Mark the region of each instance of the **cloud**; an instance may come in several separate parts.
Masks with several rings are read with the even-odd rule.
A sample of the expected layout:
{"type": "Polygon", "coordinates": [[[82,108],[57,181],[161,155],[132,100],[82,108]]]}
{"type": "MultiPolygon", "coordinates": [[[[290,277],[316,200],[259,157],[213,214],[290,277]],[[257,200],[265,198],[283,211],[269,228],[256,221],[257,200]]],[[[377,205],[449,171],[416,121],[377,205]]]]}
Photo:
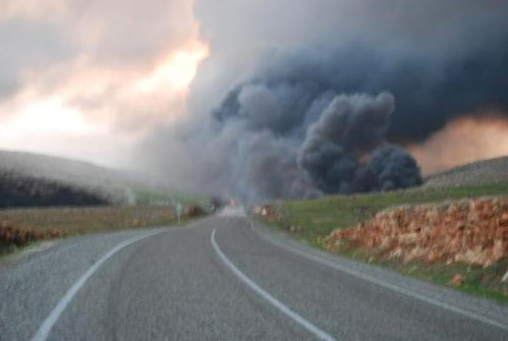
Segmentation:
{"type": "MultiPolygon", "coordinates": [[[[410,155],[395,144],[417,144],[427,139],[449,122],[471,112],[482,115],[478,108],[489,106],[508,112],[508,78],[503,76],[508,67],[508,3],[504,1],[443,0],[439,1],[373,0],[269,0],[249,1],[227,0],[148,0],[109,1],[9,0],[0,11],[0,28],[17,23],[15,28],[3,30],[10,53],[2,73],[0,113],[3,117],[20,115],[30,108],[51,101],[62,112],[77,112],[76,121],[104,128],[120,142],[124,136],[136,146],[135,162],[162,174],[182,188],[238,196],[247,200],[262,200],[267,198],[316,196],[322,193],[379,190],[408,186],[419,182],[418,166],[410,155]],[[16,45],[16,40],[29,42],[42,41],[41,45],[16,45]],[[183,56],[189,63],[178,64],[178,56],[183,56]]],[[[101,135],[102,143],[113,142],[101,135]]]]}
{"type": "Polygon", "coordinates": [[[23,85],[24,77],[28,77],[30,73],[36,72],[42,69],[62,61],[68,60],[77,54],[76,47],[62,35],[60,31],[53,25],[28,21],[19,19],[12,19],[10,20],[0,21],[0,40],[2,43],[2,52],[0,56],[0,100],[4,100],[10,96],[14,95],[23,85]]]}
{"type": "Polygon", "coordinates": [[[386,145],[385,136],[390,120],[390,116],[395,108],[394,97],[388,93],[382,93],[375,97],[363,95],[338,95],[332,100],[316,122],[309,126],[304,140],[299,150],[298,165],[304,172],[310,176],[312,182],[321,190],[327,193],[347,193],[386,190],[409,187],[420,184],[421,180],[418,167],[415,160],[401,148],[386,145]],[[372,159],[368,162],[362,161],[366,156],[372,159]]]}
{"type": "Polygon", "coordinates": [[[383,91],[392,91],[398,103],[389,135],[393,141],[422,140],[444,125],[448,118],[461,112],[470,111],[486,103],[507,106],[507,80],[500,71],[508,69],[508,24],[504,18],[508,10],[508,3],[496,0],[482,1],[459,1],[455,0],[418,2],[397,0],[381,1],[370,0],[350,1],[274,1],[240,2],[229,0],[218,0],[212,5],[205,1],[198,1],[195,5],[203,36],[208,41],[212,54],[204,64],[195,84],[195,100],[190,104],[217,106],[223,96],[239,83],[258,79],[298,77],[326,90],[329,86],[338,92],[367,92],[373,94],[383,91]]]}
{"type": "Polygon", "coordinates": [[[202,37],[210,47],[210,56],[203,63],[192,87],[188,115],[183,126],[172,126],[166,132],[162,127],[149,143],[152,156],[145,153],[149,167],[168,172],[174,181],[196,189],[205,189],[227,195],[237,195],[248,200],[281,197],[299,197],[324,192],[344,192],[389,189],[417,184],[420,180],[418,166],[412,156],[394,143],[419,143],[444,126],[451,119],[486,105],[508,108],[508,80],[502,76],[508,65],[508,25],[505,19],[508,3],[494,0],[480,2],[451,0],[425,2],[394,0],[380,2],[374,0],[342,1],[266,0],[253,2],[230,0],[198,1],[194,5],[202,37]],[[365,114],[362,105],[374,108],[365,114]],[[173,153],[175,146],[186,153],[173,153]],[[281,170],[288,176],[280,178],[281,170]],[[167,162],[159,162],[165,156],[167,162]]]}
{"type": "MultiPolygon", "coordinates": [[[[2,148],[19,148],[38,144],[25,141],[36,139],[33,135],[24,134],[33,127],[24,128],[10,124],[32,107],[43,107],[46,102],[60,103],[53,108],[59,111],[56,115],[40,112],[50,120],[70,112],[76,112],[84,126],[90,125],[109,130],[110,134],[121,135],[120,140],[138,140],[156,126],[170,122],[186,112],[186,100],[189,84],[195,74],[198,63],[206,54],[206,46],[198,40],[198,27],[192,13],[192,2],[185,0],[163,1],[159,0],[97,1],[72,0],[68,1],[51,0],[29,1],[8,0],[0,10],[0,37],[3,44],[0,59],[0,117],[4,118],[3,126],[18,127],[10,133],[9,143],[4,139],[2,148]]],[[[65,134],[52,130],[50,124],[39,129],[42,136],[54,134],[53,140],[59,141],[62,145],[77,128],[65,134]]],[[[113,137],[97,133],[97,138],[104,144],[115,143],[113,137]]],[[[79,139],[73,139],[74,156],[80,153],[79,139]]],[[[59,148],[55,142],[55,153],[71,154],[72,150],[59,148]]],[[[82,151],[89,144],[83,136],[82,151]]],[[[126,153],[123,147],[117,151],[120,155],[126,153]]],[[[114,154],[110,159],[118,159],[114,154]]]]}
{"type": "Polygon", "coordinates": [[[508,155],[508,114],[492,108],[484,108],[474,112],[469,112],[447,122],[444,128],[434,133],[423,143],[414,143],[407,145],[408,150],[412,153],[422,166],[422,172],[427,175],[445,170],[460,165],[480,160],[504,156],[508,155]]]}

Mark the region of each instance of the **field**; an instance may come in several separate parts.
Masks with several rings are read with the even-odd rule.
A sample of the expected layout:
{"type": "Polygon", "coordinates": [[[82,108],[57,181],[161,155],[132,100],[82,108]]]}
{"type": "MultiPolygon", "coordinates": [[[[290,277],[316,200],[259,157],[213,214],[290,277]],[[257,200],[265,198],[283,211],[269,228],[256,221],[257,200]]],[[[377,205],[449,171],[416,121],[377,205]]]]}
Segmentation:
{"type": "Polygon", "coordinates": [[[276,202],[275,206],[283,217],[283,221],[290,225],[305,227],[300,234],[310,241],[329,234],[333,229],[352,226],[371,217],[376,213],[384,209],[400,205],[407,205],[445,201],[486,196],[508,195],[508,183],[500,184],[455,187],[439,189],[423,189],[419,188],[408,190],[383,193],[345,196],[329,196],[314,200],[301,200],[276,202]]]}
{"type": "MultiPolygon", "coordinates": [[[[355,226],[359,223],[373,217],[376,213],[388,208],[426,203],[439,203],[467,198],[508,195],[508,183],[484,185],[477,185],[443,188],[420,188],[395,192],[348,196],[333,196],[312,200],[280,201],[272,205],[273,211],[264,217],[274,226],[316,247],[326,249],[325,240],[333,230],[355,226]]],[[[492,298],[504,303],[508,303],[508,294],[506,285],[493,285],[489,278],[498,278],[507,268],[506,260],[497,263],[487,267],[473,266],[457,263],[447,265],[438,263],[431,265],[416,261],[404,263],[395,259],[388,260],[382,257],[375,257],[364,249],[352,246],[338,251],[342,255],[364,261],[373,263],[422,279],[445,285],[459,272],[465,274],[465,280],[461,285],[453,286],[467,292],[485,297],[492,298]]]]}
{"type": "Polygon", "coordinates": [[[129,171],[112,169],[81,161],[30,153],[5,151],[0,150],[0,254],[8,253],[37,241],[94,232],[167,225],[175,222],[174,205],[179,202],[187,209],[187,218],[201,213],[212,204],[208,197],[180,192],[171,187],[166,180],[150,175],[129,171]]]}
{"type": "MultiPolygon", "coordinates": [[[[173,207],[168,205],[162,206],[146,206],[104,207],[69,208],[41,208],[19,209],[0,210],[0,254],[9,253],[32,242],[49,239],[76,235],[85,233],[111,231],[132,228],[138,228],[169,225],[175,223],[176,219],[173,207]]],[[[201,213],[187,209],[187,213],[182,219],[186,220],[201,213]]]]}
{"type": "Polygon", "coordinates": [[[195,204],[199,205],[203,207],[208,207],[211,203],[209,196],[194,194],[186,193],[182,193],[177,191],[165,192],[157,191],[145,188],[134,187],[132,191],[134,199],[134,203],[137,205],[168,204],[179,202],[183,205],[190,205],[195,204]]]}

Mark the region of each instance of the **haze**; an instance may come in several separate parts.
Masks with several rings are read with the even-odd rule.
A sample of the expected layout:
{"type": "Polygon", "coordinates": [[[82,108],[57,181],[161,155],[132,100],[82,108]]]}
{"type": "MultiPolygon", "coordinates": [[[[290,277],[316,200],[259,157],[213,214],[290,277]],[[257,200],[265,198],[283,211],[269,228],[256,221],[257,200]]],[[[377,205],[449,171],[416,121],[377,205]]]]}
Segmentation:
{"type": "MultiPolygon", "coordinates": [[[[369,190],[384,186],[377,177],[373,185],[365,179],[366,160],[374,157],[378,148],[389,146],[408,147],[407,159],[414,156],[423,174],[439,171],[461,163],[507,154],[507,80],[502,78],[508,62],[506,12],[508,5],[505,1],[373,1],[305,1],[169,0],[89,1],[77,0],[8,0],[0,10],[0,37],[3,44],[0,59],[0,149],[25,150],[88,160],[111,166],[144,169],[163,174],[183,188],[197,188],[256,199],[268,197],[311,196],[318,192],[369,190]],[[393,95],[393,110],[378,111],[384,128],[377,132],[362,130],[361,136],[374,143],[366,148],[362,141],[351,145],[344,136],[333,142],[335,165],[305,163],[305,148],[315,137],[311,133],[334,96],[364,95],[367,104],[382,93],[393,95]],[[320,175],[324,167],[333,167],[335,173],[326,180],[320,175]],[[342,185],[331,188],[326,181],[341,181],[342,185]],[[257,181],[270,173],[269,181],[257,181]]],[[[333,113],[338,117],[357,117],[357,110],[333,113]]],[[[372,125],[372,119],[364,115],[362,126],[372,125]]],[[[324,151],[321,145],[311,151],[324,151]]],[[[354,99],[344,98],[344,104],[354,99]]]]}

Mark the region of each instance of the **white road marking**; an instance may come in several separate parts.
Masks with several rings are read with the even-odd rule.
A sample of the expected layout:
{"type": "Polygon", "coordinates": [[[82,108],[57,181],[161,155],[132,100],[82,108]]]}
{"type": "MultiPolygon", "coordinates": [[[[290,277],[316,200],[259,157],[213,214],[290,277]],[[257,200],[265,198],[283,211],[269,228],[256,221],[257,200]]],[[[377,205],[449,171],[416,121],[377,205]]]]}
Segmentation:
{"type": "Polygon", "coordinates": [[[491,319],[446,303],[421,294],[416,293],[385,281],[346,267],[334,262],[329,261],[300,250],[288,245],[277,242],[265,236],[254,228],[252,221],[250,224],[252,230],[253,230],[264,239],[270,243],[289,252],[299,255],[310,260],[343,272],[378,285],[385,288],[411,297],[424,302],[453,312],[482,322],[508,331],[508,325],[499,322],[491,319]]]}
{"type": "Polygon", "coordinates": [[[282,312],[291,318],[297,323],[320,339],[328,341],[336,341],[333,337],[320,329],[310,322],[306,320],[300,315],[293,311],[288,307],[264,290],[242,272],[226,257],[217,244],[215,238],[215,234],[216,230],[214,229],[211,235],[211,242],[215,251],[226,266],[255,292],[282,312]]]}
{"type": "Polygon", "coordinates": [[[44,321],[35,334],[31,339],[31,341],[45,341],[47,338],[51,330],[65,309],[77,293],[86,282],[101,265],[112,256],[123,248],[140,240],[147,238],[166,231],[157,231],[129,239],[117,245],[103,256],[93,265],[89,268],[87,272],[83,275],[78,280],[67,292],[58,303],[51,313],[44,321]]]}

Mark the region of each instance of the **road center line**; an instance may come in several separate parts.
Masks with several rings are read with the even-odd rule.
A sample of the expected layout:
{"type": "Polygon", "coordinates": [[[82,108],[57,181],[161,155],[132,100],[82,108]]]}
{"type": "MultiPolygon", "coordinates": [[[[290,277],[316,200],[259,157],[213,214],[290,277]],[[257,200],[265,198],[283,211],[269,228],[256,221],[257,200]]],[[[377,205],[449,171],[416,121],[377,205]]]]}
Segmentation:
{"type": "Polygon", "coordinates": [[[501,323],[497,321],[463,309],[427,296],[403,288],[385,281],[363,273],[321,258],[300,250],[292,246],[283,244],[267,237],[262,233],[253,227],[253,223],[250,221],[250,228],[264,239],[270,243],[289,252],[296,254],[307,259],[329,267],[375,284],[398,293],[400,293],[421,301],[461,315],[473,319],[477,320],[490,325],[504,330],[508,330],[508,325],[501,323]]]}
{"type": "Polygon", "coordinates": [[[65,309],[80,289],[99,267],[107,260],[116,253],[127,246],[141,240],[155,235],[160,233],[167,232],[166,230],[149,233],[129,239],[117,245],[112,249],[101,257],[98,261],[89,268],[67,292],[61,299],[51,313],[44,321],[35,334],[31,339],[31,341],[45,341],[47,338],[51,330],[65,309]]]}
{"type": "Polygon", "coordinates": [[[285,305],[260,287],[252,280],[236,267],[223,253],[216,242],[215,237],[216,229],[213,229],[211,236],[211,242],[214,249],[220,258],[227,267],[249,287],[267,301],[304,328],[321,340],[332,341],[336,341],[334,338],[311,323],[285,305]]]}

